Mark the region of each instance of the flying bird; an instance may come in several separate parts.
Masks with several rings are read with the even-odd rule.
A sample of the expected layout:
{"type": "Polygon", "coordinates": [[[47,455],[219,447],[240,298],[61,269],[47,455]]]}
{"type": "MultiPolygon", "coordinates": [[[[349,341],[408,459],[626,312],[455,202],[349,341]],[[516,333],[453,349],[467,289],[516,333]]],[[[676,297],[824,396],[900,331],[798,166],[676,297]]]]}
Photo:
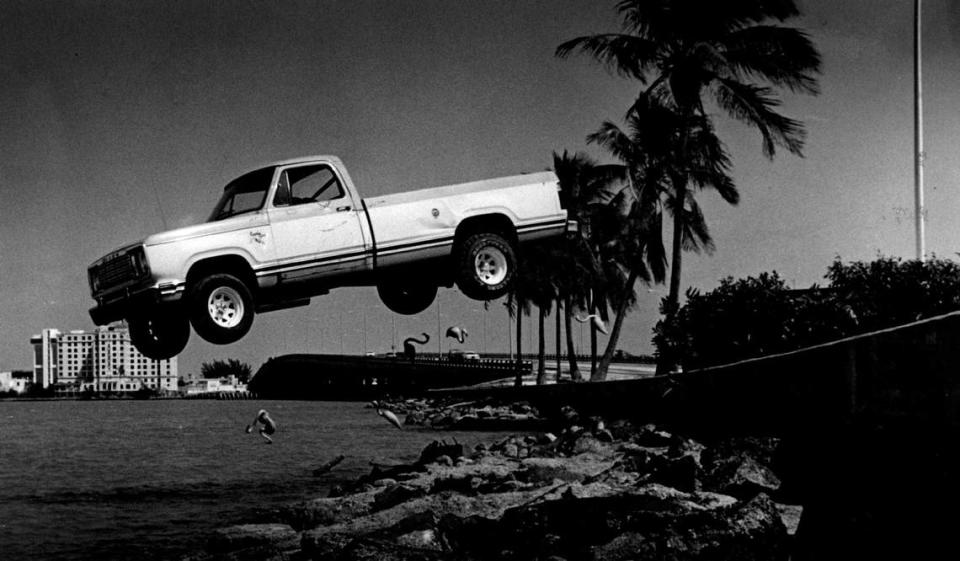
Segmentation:
{"type": "Polygon", "coordinates": [[[460,326],[450,326],[446,332],[446,336],[456,339],[461,345],[469,334],[466,329],[460,326]]]}
{"type": "Polygon", "coordinates": [[[385,419],[392,424],[397,428],[402,430],[402,425],[398,418],[392,411],[382,408],[378,401],[371,402],[376,409],[377,414],[385,419]]]}
{"type": "Polygon", "coordinates": [[[604,322],[598,314],[591,314],[584,317],[574,316],[577,321],[581,323],[585,323],[589,320],[595,328],[599,331],[604,334],[608,334],[608,330],[604,322]]]}

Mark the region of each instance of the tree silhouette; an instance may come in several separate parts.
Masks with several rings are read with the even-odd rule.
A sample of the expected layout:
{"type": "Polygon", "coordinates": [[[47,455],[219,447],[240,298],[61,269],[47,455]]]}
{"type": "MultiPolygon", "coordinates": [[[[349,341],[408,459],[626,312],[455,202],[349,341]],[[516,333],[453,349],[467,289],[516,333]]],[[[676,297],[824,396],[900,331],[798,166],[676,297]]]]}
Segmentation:
{"type": "MultiPolygon", "coordinates": [[[[758,130],[761,134],[763,154],[772,159],[778,146],[800,156],[805,135],[802,123],[779,113],[778,89],[811,94],[819,93],[816,76],[820,70],[820,55],[805,32],[782,24],[800,13],[792,0],[741,0],[730,2],[717,2],[713,0],[623,0],[616,5],[623,20],[623,32],[580,37],[561,44],[555,52],[561,59],[576,51],[586,53],[622,76],[638,80],[643,87],[628,116],[654,104],[674,112],[679,120],[676,143],[680,163],[691,160],[689,152],[695,144],[689,133],[697,128],[712,127],[712,117],[705,107],[705,101],[711,102],[725,114],[758,130]]],[[[669,297],[664,308],[667,314],[675,313],[679,303],[683,242],[688,231],[686,217],[699,211],[688,192],[691,176],[682,166],[680,172],[670,177],[674,217],[669,297]]]]}

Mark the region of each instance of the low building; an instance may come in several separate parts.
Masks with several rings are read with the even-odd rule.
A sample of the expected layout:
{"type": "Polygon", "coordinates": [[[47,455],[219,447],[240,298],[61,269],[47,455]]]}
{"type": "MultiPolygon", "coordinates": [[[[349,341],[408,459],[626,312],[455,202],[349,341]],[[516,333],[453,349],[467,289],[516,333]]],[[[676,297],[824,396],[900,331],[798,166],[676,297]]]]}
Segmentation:
{"type": "Polygon", "coordinates": [[[123,323],[116,323],[89,331],[78,330],[67,332],[61,332],[55,329],[46,329],[31,338],[35,353],[34,384],[40,388],[52,388],[58,393],[78,393],[85,392],[108,393],[129,393],[146,389],[158,391],[177,391],[177,357],[158,361],[145,357],[131,343],[128,329],[123,323]]]}
{"type": "Polygon", "coordinates": [[[239,382],[236,376],[230,374],[230,376],[218,379],[206,379],[192,380],[186,383],[181,389],[186,395],[194,395],[206,393],[213,393],[224,392],[228,393],[241,392],[245,392],[247,388],[245,384],[239,382]]]}
{"type": "Polygon", "coordinates": [[[14,372],[8,371],[4,372],[0,372],[0,393],[6,393],[13,392],[19,394],[25,393],[25,392],[29,385],[31,379],[16,376],[14,372]]]}

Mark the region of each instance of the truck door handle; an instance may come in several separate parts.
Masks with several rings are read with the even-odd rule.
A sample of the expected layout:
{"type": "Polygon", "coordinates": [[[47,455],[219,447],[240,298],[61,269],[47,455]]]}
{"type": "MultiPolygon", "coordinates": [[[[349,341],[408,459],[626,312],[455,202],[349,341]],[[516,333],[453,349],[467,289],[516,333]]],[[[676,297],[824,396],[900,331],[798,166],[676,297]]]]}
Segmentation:
{"type": "Polygon", "coordinates": [[[347,205],[346,206],[342,206],[335,208],[336,212],[344,212],[349,211],[351,210],[351,206],[347,205]]]}

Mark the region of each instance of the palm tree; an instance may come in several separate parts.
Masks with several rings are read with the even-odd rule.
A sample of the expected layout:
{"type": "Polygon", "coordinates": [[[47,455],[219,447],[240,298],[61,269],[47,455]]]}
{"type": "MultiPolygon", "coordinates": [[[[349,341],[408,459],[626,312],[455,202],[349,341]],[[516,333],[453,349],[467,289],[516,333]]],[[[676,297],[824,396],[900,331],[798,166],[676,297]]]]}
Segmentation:
{"type": "Polygon", "coordinates": [[[519,289],[518,294],[523,296],[538,309],[538,366],[536,382],[539,386],[546,382],[545,340],[545,317],[549,313],[556,298],[559,272],[563,270],[562,263],[556,250],[556,244],[549,242],[541,242],[525,248],[523,264],[518,280],[519,289]]]}
{"type": "Polygon", "coordinates": [[[516,369],[515,386],[522,386],[523,381],[522,374],[522,321],[523,315],[530,315],[532,299],[530,294],[533,288],[528,270],[528,265],[525,261],[519,269],[511,288],[507,295],[506,306],[510,317],[516,319],[516,369]]]}
{"type": "Polygon", "coordinates": [[[740,197],[729,176],[730,161],[710,122],[702,118],[684,119],[669,108],[659,105],[643,95],[628,118],[628,133],[606,121],[597,132],[588,136],[588,142],[599,144],[620,160],[632,188],[628,192],[633,198],[622,197],[609,216],[597,222],[606,225],[606,230],[595,233],[608,254],[604,262],[614,267],[606,276],[620,281],[612,284],[617,311],[614,327],[595,379],[603,379],[612,357],[625,313],[633,303],[635,280],[663,282],[666,275],[666,258],[662,240],[662,209],[674,215],[674,223],[682,225],[681,240],[685,250],[712,252],[713,244],[705,219],[694,198],[692,189],[687,189],[685,205],[677,200],[674,185],[681,182],[697,188],[714,188],[728,202],[735,205],[740,197]],[[685,156],[677,149],[681,141],[686,143],[685,156]]]}
{"type": "MultiPolygon", "coordinates": [[[[566,150],[561,154],[553,152],[553,168],[558,177],[561,197],[569,216],[580,223],[579,233],[559,241],[554,247],[561,263],[556,267],[556,277],[558,308],[563,308],[567,350],[571,378],[575,381],[582,380],[574,349],[572,320],[575,309],[586,310],[595,313],[598,307],[603,307],[603,271],[598,260],[599,248],[592,240],[594,216],[618,197],[625,187],[623,166],[613,165],[600,165],[593,159],[581,152],[571,154],[566,150]]],[[[591,324],[591,377],[596,372],[596,330],[591,324]]]]}
{"type": "MultiPolygon", "coordinates": [[[[621,0],[616,6],[623,19],[624,32],[580,37],[561,44],[556,51],[557,56],[565,57],[576,51],[585,52],[620,75],[638,80],[644,87],[628,115],[654,102],[673,111],[683,123],[676,138],[680,156],[685,158],[694,144],[689,135],[696,119],[699,126],[712,125],[712,118],[703,107],[705,98],[729,116],[757,129],[761,133],[763,154],[772,159],[778,146],[801,156],[805,133],[801,122],[778,113],[778,89],[811,94],[819,93],[816,76],[820,70],[820,55],[805,32],[782,23],[800,14],[793,0],[742,0],[735,2],[717,2],[713,0],[621,0]]],[[[684,218],[695,211],[687,192],[690,176],[682,168],[670,179],[675,206],[669,295],[665,310],[672,315],[678,307],[682,265],[681,256],[686,228],[684,218]]]]}

